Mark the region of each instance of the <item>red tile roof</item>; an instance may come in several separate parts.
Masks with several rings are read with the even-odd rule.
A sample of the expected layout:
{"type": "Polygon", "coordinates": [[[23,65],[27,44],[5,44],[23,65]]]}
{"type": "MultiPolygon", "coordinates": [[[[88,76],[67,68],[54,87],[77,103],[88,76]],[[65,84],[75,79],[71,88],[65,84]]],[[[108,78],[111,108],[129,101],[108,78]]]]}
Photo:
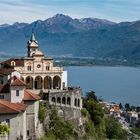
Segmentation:
{"type": "Polygon", "coordinates": [[[24,112],[26,110],[27,106],[27,105],[20,103],[12,103],[8,101],[4,100],[0,100],[0,114],[18,114],[16,113],[24,112]]]}
{"type": "Polygon", "coordinates": [[[25,86],[25,83],[20,79],[16,77],[16,78],[11,84],[11,86],[25,86]]]}
{"type": "Polygon", "coordinates": [[[0,74],[3,75],[7,75],[12,74],[10,73],[14,71],[14,70],[10,68],[0,68],[0,74]]]}
{"type": "Polygon", "coordinates": [[[23,100],[26,101],[35,101],[40,99],[40,96],[37,95],[33,93],[28,90],[25,90],[24,92],[24,96],[23,100]]]}
{"type": "Polygon", "coordinates": [[[1,62],[1,64],[5,64],[6,65],[11,66],[11,62],[14,61],[16,65],[14,66],[24,66],[24,59],[20,58],[22,59],[18,59],[12,58],[10,59],[9,59],[5,61],[1,62]]]}

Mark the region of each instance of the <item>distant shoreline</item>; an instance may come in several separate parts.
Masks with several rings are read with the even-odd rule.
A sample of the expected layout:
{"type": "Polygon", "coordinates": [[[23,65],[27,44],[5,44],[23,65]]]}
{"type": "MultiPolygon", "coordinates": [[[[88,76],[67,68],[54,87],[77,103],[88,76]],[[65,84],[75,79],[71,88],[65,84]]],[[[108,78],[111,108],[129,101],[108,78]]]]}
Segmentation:
{"type": "MultiPolygon", "coordinates": [[[[88,58],[80,57],[51,57],[54,58],[55,62],[56,65],[65,66],[63,67],[70,66],[86,66],[90,67],[97,66],[103,66],[118,67],[140,67],[140,60],[130,60],[120,59],[108,58],[102,59],[104,58],[90,58],[86,57],[88,58]]],[[[0,58],[0,62],[6,60],[6,59],[15,58],[15,55],[14,57],[10,56],[5,56],[0,58]]],[[[18,56],[17,58],[19,58],[18,56]]]]}

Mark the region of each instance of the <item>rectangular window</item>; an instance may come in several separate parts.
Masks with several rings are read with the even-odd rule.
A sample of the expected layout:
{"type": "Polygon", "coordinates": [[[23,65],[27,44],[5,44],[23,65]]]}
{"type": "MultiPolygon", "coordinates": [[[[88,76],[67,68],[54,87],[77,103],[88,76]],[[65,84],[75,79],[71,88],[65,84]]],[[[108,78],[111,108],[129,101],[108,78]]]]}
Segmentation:
{"type": "Polygon", "coordinates": [[[10,119],[6,119],[6,123],[10,126],[10,119]]]}
{"type": "Polygon", "coordinates": [[[6,119],[6,123],[8,123],[9,125],[10,121],[9,119],[8,119],[6,119]]]}
{"type": "Polygon", "coordinates": [[[3,80],[1,80],[1,84],[3,84],[3,80]]]}
{"type": "Polygon", "coordinates": [[[4,99],[4,95],[0,95],[0,99],[4,99]]]}
{"type": "Polygon", "coordinates": [[[29,130],[27,130],[27,136],[29,136],[29,130]]]}
{"type": "Polygon", "coordinates": [[[31,71],[33,69],[31,68],[33,67],[29,66],[27,67],[28,71],[31,71]]]}
{"type": "Polygon", "coordinates": [[[19,96],[19,90],[16,90],[16,96],[19,96]]]}
{"type": "Polygon", "coordinates": [[[46,70],[49,71],[50,70],[50,66],[46,66],[46,70]]]}

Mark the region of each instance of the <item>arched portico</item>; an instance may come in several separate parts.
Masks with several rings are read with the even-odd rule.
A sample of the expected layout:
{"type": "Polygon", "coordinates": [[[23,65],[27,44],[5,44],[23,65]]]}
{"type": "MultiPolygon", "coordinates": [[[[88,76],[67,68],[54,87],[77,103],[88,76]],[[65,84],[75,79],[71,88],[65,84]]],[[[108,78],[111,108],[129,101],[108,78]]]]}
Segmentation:
{"type": "Polygon", "coordinates": [[[62,104],[66,104],[66,98],[64,96],[62,99],[62,104]]]}
{"type": "Polygon", "coordinates": [[[61,98],[59,97],[57,97],[57,103],[60,104],[61,102],[61,98]]]}
{"type": "Polygon", "coordinates": [[[55,76],[53,79],[53,89],[60,89],[61,87],[61,78],[59,76],[55,76]]]}
{"type": "Polygon", "coordinates": [[[31,76],[27,76],[29,77],[26,77],[26,88],[29,89],[33,89],[33,78],[31,76]]]}
{"type": "Polygon", "coordinates": [[[69,96],[67,99],[67,105],[71,105],[71,98],[69,96]]]}
{"type": "Polygon", "coordinates": [[[35,79],[34,84],[34,88],[37,89],[42,89],[42,83],[43,81],[41,76],[37,76],[35,79]]]}
{"type": "Polygon", "coordinates": [[[51,89],[52,87],[52,80],[50,76],[46,76],[44,79],[44,89],[51,89]]]}
{"type": "Polygon", "coordinates": [[[75,100],[74,105],[77,106],[77,98],[75,98],[75,100]]]}

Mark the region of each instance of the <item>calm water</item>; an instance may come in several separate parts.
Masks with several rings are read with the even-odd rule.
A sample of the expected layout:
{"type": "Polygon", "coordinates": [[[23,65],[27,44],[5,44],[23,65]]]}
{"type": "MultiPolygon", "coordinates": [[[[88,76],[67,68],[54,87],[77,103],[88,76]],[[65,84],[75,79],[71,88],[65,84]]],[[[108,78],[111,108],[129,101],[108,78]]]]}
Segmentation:
{"type": "Polygon", "coordinates": [[[126,103],[126,102],[131,104],[132,105],[140,105],[140,68],[126,67],[106,67],[102,66],[86,67],[74,66],[70,66],[72,67],[68,67],[64,68],[68,71],[68,84],[70,85],[79,86],[83,89],[83,93],[84,93],[90,90],[94,90],[95,91],[97,96],[101,96],[104,100],[109,101],[111,101],[119,103],[119,102],[126,103]]]}

